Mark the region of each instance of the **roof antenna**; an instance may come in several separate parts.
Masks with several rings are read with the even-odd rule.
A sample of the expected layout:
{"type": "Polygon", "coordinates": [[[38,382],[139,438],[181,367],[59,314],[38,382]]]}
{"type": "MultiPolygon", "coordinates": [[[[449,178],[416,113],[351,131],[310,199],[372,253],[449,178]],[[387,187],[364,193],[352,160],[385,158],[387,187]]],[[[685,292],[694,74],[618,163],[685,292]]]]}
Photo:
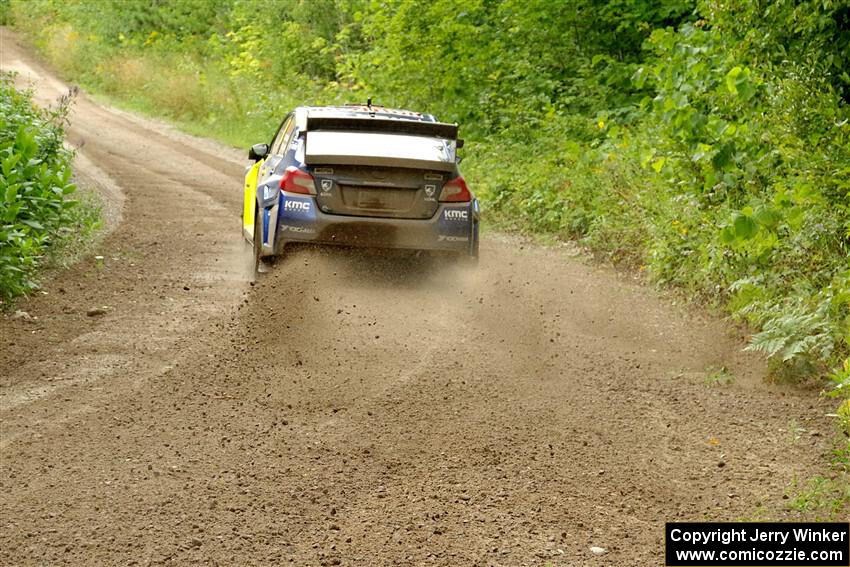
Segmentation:
{"type": "Polygon", "coordinates": [[[372,97],[368,97],[367,100],[367,107],[371,109],[372,105],[372,97]]]}

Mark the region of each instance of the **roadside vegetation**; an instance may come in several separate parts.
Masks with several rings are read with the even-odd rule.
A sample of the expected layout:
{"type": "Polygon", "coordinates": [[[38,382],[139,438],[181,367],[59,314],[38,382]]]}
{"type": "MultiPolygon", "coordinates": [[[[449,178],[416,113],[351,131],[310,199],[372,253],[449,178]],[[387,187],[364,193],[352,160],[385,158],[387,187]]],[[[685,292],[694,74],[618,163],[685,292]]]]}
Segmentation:
{"type": "Polygon", "coordinates": [[[95,203],[87,201],[85,206],[71,198],[77,189],[71,180],[71,152],[63,147],[64,129],[70,98],[65,98],[54,108],[46,110],[34,108],[29,93],[14,89],[11,75],[0,73],[0,194],[2,205],[0,209],[0,308],[9,308],[14,297],[36,290],[39,270],[64,263],[95,231],[98,225],[98,209],[95,203]]]}
{"type": "Polygon", "coordinates": [[[145,0],[11,0],[6,12],[64,75],[125,105],[170,119],[190,130],[242,146],[269,139],[283,112],[296,105],[364,101],[370,95],[379,103],[426,110],[461,125],[467,141],[465,173],[481,195],[490,222],[523,233],[577,240],[608,260],[641,271],[653,282],[678,289],[728,313],[754,330],[749,348],[767,355],[775,379],[823,380],[838,406],[836,414],[847,441],[842,466],[850,454],[850,50],[850,5],[844,0],[744,0],[736,3],[707,0],[628,0],[553,2],[546,0],[331,0],[250,2],[241,0],[175,0],[155,3],[145,0]]]}

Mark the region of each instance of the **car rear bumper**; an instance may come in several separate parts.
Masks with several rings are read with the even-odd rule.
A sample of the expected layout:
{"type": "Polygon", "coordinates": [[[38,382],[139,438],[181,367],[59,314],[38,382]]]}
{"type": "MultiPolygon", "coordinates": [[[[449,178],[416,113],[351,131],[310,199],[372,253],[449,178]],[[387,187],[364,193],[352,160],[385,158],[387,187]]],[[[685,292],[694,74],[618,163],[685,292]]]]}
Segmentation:
{"type": "Polygon", "coordinates": [[[442,203],[431,219],[401,219],[327,214],[319,210],[315,197],[282,193],[279,201],[266,212],[268,220],[277,218],[277,223],[270,223],[268,235],[264,238],[263,255],[279,255],[287,243],[302,242],[381,248],[391,248],[425,250],[441,250],[462,253],[471,253],[477,235],[479,214],[477,201],[465,203],[442,203]]]}

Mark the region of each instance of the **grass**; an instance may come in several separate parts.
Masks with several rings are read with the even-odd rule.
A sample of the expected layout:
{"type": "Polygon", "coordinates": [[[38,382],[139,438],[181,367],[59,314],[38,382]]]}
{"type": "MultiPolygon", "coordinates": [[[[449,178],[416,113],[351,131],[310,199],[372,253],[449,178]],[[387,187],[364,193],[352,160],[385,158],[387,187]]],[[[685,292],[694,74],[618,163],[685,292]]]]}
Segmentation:
{"type": "Polygon", "coordinates": [[[58,231],[58,237],[47,250],[41,264],[43,269],[48,271],[68,268],[93,251],[102,240],[103,232],[103,202],[99,194],[94,191],[84,187],[79,187],[76,196],[79,205],[71,209],[69,223],[58,231]]]}
{"type": "MultiPolygon", "coordinates": [[[[786,507],[808,520],[819,521],[832,521],[844,519],[850,516],[850,436],[838,426],[838,430],[835,440],[835,445],[825,471],[821,474],[803,479],[795,478],[786,489],[784,497],[787,501],[786,507]]],[[[799,442],[806,430],[791,419],[788,428],[789,434],[788,443],[793,445],[799,442]]]]}
{"type": "Polygon", "coordinates": [[[734,383],[735,379],[734,375],[730,373],[726,367],[721,367],[717,369],[709,369],[709,374],[705,377],[705,382],[710,385],[729,385],[734,383]]]}
{"type": "MultiPolygon", "coordinates": [[[[39,261],[37,273],[32,278],[38,284],[55,277],[60,277],[58,273],[69,268],[96,250],[104,235],[102,211],[102,201],[98,194],[84,187],[79,187],[76,197],[80,204],[72,209],[67,224],[59,229],[39,261]]],[[[16,300],[9,300],[2,305],[2,309],[9,311],[15,308],[16,300]]]]}
{"type": "Polygon", "coordinates": [[[846,477],[846,473],[842,473],[835,477],[816,476],[803,481],[794,480],[786,492],[788,499],[788,508],[801,514],[814,521],[833,521],[845,518],[850,510],[850,482],[846,477]]]}

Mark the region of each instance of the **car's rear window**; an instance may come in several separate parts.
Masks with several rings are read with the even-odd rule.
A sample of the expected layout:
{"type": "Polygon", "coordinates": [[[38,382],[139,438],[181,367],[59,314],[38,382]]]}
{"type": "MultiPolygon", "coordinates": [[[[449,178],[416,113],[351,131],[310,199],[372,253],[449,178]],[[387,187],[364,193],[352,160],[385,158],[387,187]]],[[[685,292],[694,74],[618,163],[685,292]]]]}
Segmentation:
{"type": "Polygon", "coordinates": [[[455,166],[456,142],[452,140],[421,136],[367,132],[351,132],[323,131],[307,132],[305,159],[307,164],[348,164],[381,165],[404,167],[417,167],[450,170],[455,166]]]}

